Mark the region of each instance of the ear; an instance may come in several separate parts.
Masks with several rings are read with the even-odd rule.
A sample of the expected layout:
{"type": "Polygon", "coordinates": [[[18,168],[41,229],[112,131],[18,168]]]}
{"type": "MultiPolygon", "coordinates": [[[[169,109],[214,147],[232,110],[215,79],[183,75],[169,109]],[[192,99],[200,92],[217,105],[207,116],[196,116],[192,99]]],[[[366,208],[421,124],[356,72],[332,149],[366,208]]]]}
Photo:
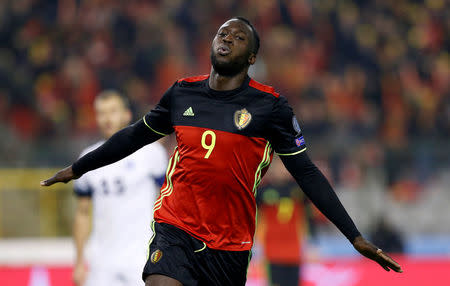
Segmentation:
{"type": "Polygon", "coordinates": [[[253,53],[251,53],[248,59],[248,61],[249,65],[253,65],[256,61],[256,55],[253,53]]]}
{"type": "Polygon", "coordinates": [[[133,116],[131,111],[129,110],[127,110],[126,115],[125,115],[128,122],[131,122],[133,116]]]}

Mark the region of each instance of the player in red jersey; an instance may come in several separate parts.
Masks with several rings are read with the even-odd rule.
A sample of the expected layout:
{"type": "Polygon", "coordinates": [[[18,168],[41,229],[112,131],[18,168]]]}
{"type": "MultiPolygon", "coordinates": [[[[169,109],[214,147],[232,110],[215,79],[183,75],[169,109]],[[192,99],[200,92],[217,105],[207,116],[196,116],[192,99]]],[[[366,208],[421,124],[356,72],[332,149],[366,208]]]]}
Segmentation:
{"type": "Polygon", "coordinates": [[[209,75],[183,79],[176,82],[163,96],[158,105],[141,120],[117,133],[97,149],[89,153],[41,184],[47,186],[57,182],[66,182],[79,177],[89,171],[119,160],[148,144],[175,131],[178,146],[170,160],[161,194],[154,207],[154,234],[149,249],[149,258],[142,275],[147,285],[244,285],[254,236],[256,207],[254,195],[259,182],[270,164],[274,151],[278,154],[285,166],[311,201],[334,223],[360,253],[377,262],[386,270],[402,271],[400,266],[386,254],[362,237],[326,179],[307,156],[305,141],[295,116],[285,98],[276,93],[272,87],[260,84],[247,76],[249,66],[255,63],[259,45],[259,38],[253,26],[245,18],[231,18],[220,27],[212,43],[211,50],[212,69],[209,75]]]}
{"type": "Polygon", "coordinates": [[[283,168],[281,160],[274,158],[272,166],[267,175],[268,182],[258,190],[256,199],[258,206],[258,232],[257,236],[262,246],[266,265],[266,271],[269,284],[267,285],[300,286],[302,265],[304,260],[304,248],[303,246],[307,232],[311,238],[315,238],[315,228],[311,213],[312,210],[308,201],[306,200],[297,184],[291,178],[290,174],[283,168]]]}

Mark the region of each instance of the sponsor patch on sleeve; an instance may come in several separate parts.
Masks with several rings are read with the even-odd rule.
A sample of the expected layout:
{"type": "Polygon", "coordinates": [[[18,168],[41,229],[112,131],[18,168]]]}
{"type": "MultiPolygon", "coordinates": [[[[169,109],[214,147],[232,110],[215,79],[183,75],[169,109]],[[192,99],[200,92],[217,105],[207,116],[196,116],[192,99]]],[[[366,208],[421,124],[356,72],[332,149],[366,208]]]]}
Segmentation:
{"type": "Polygon", "coordinates": [[[296,137],[295,142],[296,146],[299,147],[304,146],[306,144],[303,136],[301,136],[297,138],[296,137]]]}

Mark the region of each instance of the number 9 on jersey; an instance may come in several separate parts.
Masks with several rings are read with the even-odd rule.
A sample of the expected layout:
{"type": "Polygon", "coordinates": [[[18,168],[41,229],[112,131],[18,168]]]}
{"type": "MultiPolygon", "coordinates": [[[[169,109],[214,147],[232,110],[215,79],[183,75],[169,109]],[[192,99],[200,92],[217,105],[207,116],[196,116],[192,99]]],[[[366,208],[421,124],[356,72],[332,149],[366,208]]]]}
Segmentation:
{"type": "Polygon", "coordinates": [[[216,140],[216,135],[213,131],[209,130],[207,130],[202,134],[201,143],[202,147],[207,150],[207,152],[204,157],[206,159],[208,159],[212,152],[215,146],[216,140]],[[211,139],[209,140],[207,140],[207,137],[211,137],[211,139]],[[205,143],[208,141],[211,143],[209,144],[205,143]]]}

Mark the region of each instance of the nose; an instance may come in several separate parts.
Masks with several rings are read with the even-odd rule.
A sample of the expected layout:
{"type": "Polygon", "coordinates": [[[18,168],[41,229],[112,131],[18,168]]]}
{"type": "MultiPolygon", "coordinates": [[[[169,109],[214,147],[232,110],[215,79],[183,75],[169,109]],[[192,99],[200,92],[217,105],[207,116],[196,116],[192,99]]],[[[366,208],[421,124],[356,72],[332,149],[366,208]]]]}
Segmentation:
{"type": "Polygon", "coordinates": [[[227,43],[232,43],[232,40],[233,38],[231,34],[227,34],[224,38],[223,36],[223,41],[227,43]]]}

